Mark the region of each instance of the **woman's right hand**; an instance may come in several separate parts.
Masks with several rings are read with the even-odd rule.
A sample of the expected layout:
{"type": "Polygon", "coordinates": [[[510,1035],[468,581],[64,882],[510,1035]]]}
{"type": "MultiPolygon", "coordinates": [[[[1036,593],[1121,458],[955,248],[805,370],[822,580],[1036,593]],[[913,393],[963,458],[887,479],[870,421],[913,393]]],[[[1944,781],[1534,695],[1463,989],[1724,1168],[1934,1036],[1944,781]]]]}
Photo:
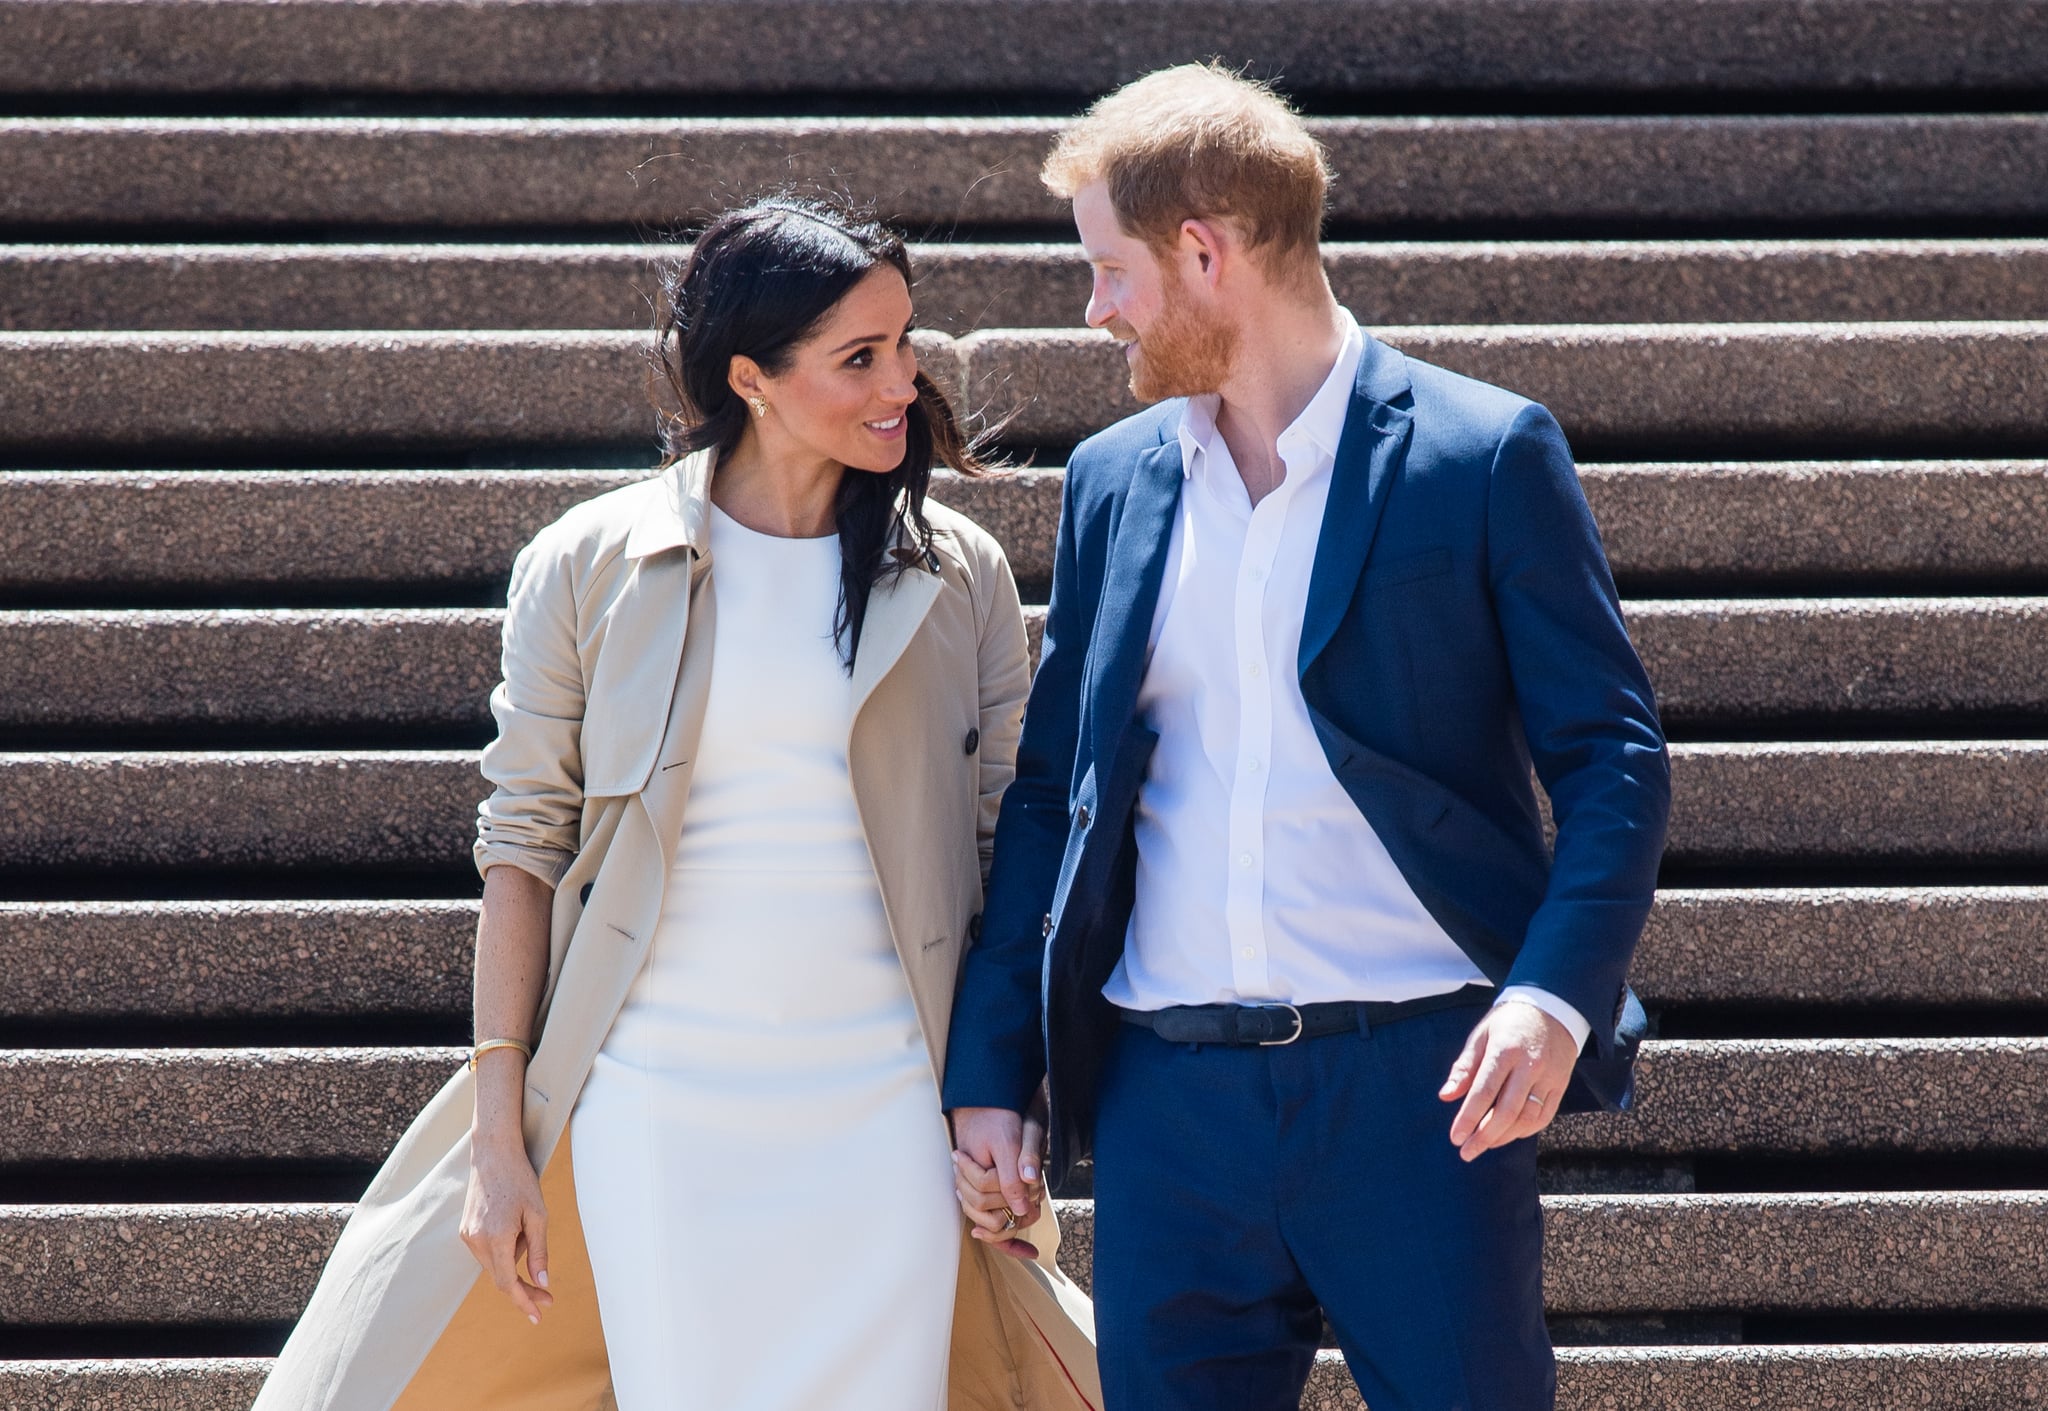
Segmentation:
{"type": "Polygon", "coordinates": [[[553,1302],[548,1288],[546,1218],[539,1180],[523,1148],[473,1149],[460,1238],[497,1286],[534,1325],[553,1302]],[[523,1254],[531,1282],[520,1277],[518,1263],[523,1254]]]}

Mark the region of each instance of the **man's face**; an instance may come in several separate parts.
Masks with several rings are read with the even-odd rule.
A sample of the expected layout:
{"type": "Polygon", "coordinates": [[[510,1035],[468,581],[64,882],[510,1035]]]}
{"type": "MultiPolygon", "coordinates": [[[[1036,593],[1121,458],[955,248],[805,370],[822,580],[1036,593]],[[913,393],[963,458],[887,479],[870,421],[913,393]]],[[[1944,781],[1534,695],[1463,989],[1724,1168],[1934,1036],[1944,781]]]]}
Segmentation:
{"type": "Polygon", "coordinates": [[[1074,218],[1094,275],[1085,319],[1091,327],[1105,328],[1123,342],[1133,396],[1143,402],[1217,392],[1228,375],[1236,345],[1236,329],[1218,311],[1185,243],[1162,252],[1122,230],[1104,182],[1094,182],[1075,193],[1074,218]]]}

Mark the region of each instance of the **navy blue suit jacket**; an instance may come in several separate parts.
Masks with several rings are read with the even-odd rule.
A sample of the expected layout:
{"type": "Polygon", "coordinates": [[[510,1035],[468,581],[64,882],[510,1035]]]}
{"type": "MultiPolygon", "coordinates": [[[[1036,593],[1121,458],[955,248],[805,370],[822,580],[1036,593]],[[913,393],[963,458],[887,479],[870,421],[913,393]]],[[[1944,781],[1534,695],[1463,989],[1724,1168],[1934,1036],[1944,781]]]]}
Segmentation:
{"type": "MultiPolygon", "coordinates": [[[[1644,1016],[1624,978],[1651,902],[1669,807],[1668,758],[1649,683],[1625,632],[1609,570],[1559,425],[1536,403],[1415,360],[1369,338],[1342,434],[1311,578],[1298,663],[1302,695],[1331,768],[1432,916],[1493,982],[1537,984],[1570,1002],[1593,1026],[1564,1103],[1567,1110],[1625,1107],[1644,1016]],[[1556,842],[1547,848],[1531,766],[1551,800],[1556,842]]],[[[1100,991],[1121,953],[1132,901],[1134,807],[1156,736],[1135,710],[1182,472],[1178,430],[1183,403],[1172,400],[1119,423],[1079,446],[1069,461],[1041,665],[1029,700],[1015,779],[1003,802],[980,938],[966,957],[951,1026],[944,1105],[1023,1108],[1042,1078],[1050,1076],[1053,1180],[1088,1152],[1096,1077],[1117,1021],[1100,991]]]]}

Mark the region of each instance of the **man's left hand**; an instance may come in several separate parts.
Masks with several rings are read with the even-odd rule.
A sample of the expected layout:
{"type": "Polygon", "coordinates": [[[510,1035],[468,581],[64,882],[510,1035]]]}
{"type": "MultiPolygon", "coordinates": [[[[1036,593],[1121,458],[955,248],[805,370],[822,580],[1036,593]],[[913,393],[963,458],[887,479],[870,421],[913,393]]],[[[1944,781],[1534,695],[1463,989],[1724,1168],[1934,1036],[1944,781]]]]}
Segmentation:
{"type": "Polygon", "coordinates": [[[1438,1095],[1446,1102],[1464,1099],[1450,1127],[1450,1140],[1470,1162],[1485,1151],[1542,1131],[1554,1117],[1577,1060],[1577,1046],[1565,1025],[1533,1004],[1514,998],[1494,1006],[1474,1028],[1438,1095]]]}

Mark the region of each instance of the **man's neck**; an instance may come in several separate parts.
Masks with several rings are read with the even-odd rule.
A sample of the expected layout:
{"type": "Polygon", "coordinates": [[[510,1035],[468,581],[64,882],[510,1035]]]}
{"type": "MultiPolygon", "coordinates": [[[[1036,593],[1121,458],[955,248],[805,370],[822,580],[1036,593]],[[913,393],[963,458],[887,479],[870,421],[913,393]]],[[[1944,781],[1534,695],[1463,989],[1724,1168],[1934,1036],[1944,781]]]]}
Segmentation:
{"type": "Polygon", "coordinates": [[[1278,436],[1301,415],[1328,377],[1342,351],[1347,330],[1341,309],[1324,290],[1315,300],[1274,306],[1270,317],[1264,315],[1242,327],[1230,374],[1220,389],[1215,424],[1229,449],[1252,503],[1256,504],[1280,484],[1284,471],[1277,449],[1278,436]]]}

